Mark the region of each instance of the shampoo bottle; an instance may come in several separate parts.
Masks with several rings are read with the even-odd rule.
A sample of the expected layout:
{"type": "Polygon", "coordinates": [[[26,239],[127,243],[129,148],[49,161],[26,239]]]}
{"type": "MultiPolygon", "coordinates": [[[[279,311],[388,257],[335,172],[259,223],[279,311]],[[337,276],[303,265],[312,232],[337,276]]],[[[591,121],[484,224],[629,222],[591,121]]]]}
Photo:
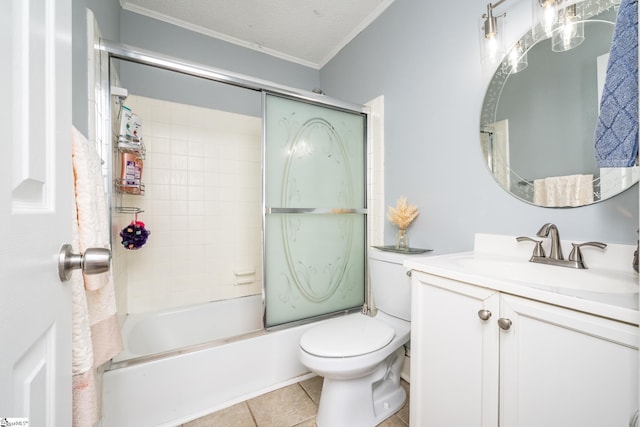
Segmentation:
{"type": "MultiPolygon", "coordinates": [[[[137,157],[134,153],[126,152],[122,152],[121,165],[120,188],[123,193],[138,194],[140,187],[140,178],[136,179],[136,164],[138,161],[137,157]]],[[[141,175],[140,171],[137,175],[141,175]]]]}

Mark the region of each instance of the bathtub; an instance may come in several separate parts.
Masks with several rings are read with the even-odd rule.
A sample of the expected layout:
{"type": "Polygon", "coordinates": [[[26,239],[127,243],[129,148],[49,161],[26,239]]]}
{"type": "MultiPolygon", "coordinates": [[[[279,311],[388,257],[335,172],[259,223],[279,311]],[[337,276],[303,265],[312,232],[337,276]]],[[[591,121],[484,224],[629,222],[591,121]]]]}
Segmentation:
{"type": "Polygon", "coordinates": [[[187,337],[192,338],[191,329],[175,334],[174,324],[167,321],[172,314],[184,322],[199,325],[235,326],[241,319],[212,320],[200,317],[207,309],[197,306],[192,308],[192,314],[180,309],[157,317],[132,316],[128,325],[124,325],[123,330],[127,354],[120,355],[103,375],[103,410],[102,427],[130,426],[175,426],[262,394],[313,376],[298,360],[298,345],[301,335],[316,322],[276,331],[257,331],[233,339],[213,341],[186,349],[182,348],[165,352],[164,348],[185,344],[187,337]],[[139,357],[149,350],[162,352],[150,357],[139,357]],[[151,342],[150,336],[156,337],[160,342],[151,342]]]}
{"type": "Polygon", "coordinates": [[[189,349],[194,346],[221,340],[262,329],[262,295],[253,295],[244,297],[204,303],[190,306],[150,313],[130,314],[126,317],[122,327],[124,350],[113,359],[114,367],[120,367],[124,361],[135,361],[139,358],[145,358],[150,355],[158,355],[162,356],[179,349],[189,349]]]}

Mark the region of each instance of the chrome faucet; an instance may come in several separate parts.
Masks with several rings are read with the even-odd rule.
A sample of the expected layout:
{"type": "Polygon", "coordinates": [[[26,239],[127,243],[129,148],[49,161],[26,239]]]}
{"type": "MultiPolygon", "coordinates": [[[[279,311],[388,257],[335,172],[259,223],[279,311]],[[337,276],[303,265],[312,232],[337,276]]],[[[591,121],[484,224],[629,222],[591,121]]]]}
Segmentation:
{"type": "Polygon", "coordinates": [[[537,240],[526,237],[516,237],[517,242],[530,241],[535,243],[533,254],[529,261],[531,262],[580,269],[585,269],[587,268],[584,262],[580,248],[588,245],[602,249],[605,249],[607,245],[599,242],[587,242],[579,244],[572,243],[572,249],[568,260],[564,260],[561,245],[559,232],[555,224],[549,223],[543,225],[537,233],[537,237],[550,237],[550,252],[547,257],[542,245],[542,240],[537,240]]]}
{"type": "Polygon", "coordinates": [[[548,257],[549,259],[558,260],[564,260],[560,241],[560,237],[559,232],[556,225],[551,223],[545,223],[536,234],[539,237],[551,237],[551,244],[550,251],[548,257]]]}

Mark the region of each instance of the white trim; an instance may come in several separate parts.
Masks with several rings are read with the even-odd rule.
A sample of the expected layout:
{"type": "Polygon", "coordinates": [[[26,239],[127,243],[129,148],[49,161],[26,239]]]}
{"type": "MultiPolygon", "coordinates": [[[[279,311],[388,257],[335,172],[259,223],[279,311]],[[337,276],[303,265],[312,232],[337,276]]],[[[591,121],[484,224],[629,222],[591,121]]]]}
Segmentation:
{"type": "Polygon", "coordinates": [[[384,245],[384,239],[385,204],[384,195],[384,96],[380,95],[366,103],[365,106],[369,107],[368,124],[368,139],[367,160],[368,168],[367,172],[368,176],[368,245],[384,245]]]}

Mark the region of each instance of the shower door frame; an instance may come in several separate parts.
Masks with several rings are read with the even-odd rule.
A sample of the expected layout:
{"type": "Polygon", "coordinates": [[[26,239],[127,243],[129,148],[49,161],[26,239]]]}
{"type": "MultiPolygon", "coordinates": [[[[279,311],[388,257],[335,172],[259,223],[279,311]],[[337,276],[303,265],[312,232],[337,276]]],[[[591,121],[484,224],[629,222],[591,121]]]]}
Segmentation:
{"type": "MultiPolygon", "coordinates": [[[[370,107],[333,98],[325,95],[290,87],[266,80],[209,66],[148,50],[106,40],[101,38],[95,49],[100,52],[100,61],[106,64],[107,75],[100,75],[100,84],[107,89],[99,100],[107,117],[102,117],[103,123],[111,123],[111,101],[112,97],[110,71],[111,59],[118,59],[201,78],[259,92],[279,95],[311,104],[365,115],[364,141],[364,195],[365,208],[353,212],[364,214],[365,239],[364,270],[364,307],[370,306],[370,295],[368,273],[368,257],[366,251],[368,244],[368,174],[367,156],[369,140],[370,107]]],[[[271,327],[267,330],[277,330],[284,329],[345,313],[360,311],[360,306],[345,310],[316,316],[271,327]]],[[[266,328],[265,287],[265,261],[264,220],[267,213],[264,204],[264,181],[263,183],[262,205],[263,229],[262,256],[263,260],[263,289],[262,293],[263,305],[263,332],[266,328]]],[[[108,183],[113,182],[113,173],[110,154],[103,151],[104,169],[108,183]]],[[[111,141],[111,126],[102,126],[102,141],[111,141]]],[[[112,185],[108,184],[109,194],[108,200],[111,201],[112,185]]],[[[263,106],[262,112],[264,121],[265,111],[263,106]]]]}
{"type": "MultiPolygon", "coordinates": [[[[363,135],[364,144],[362,148],[363,169],[364,173],[363,180],[364,184],[363,193],[363,208],[346,208],[342,206],[334,206],[329,208],[309,207],[293,207],[271,206],[266,203],[266,190],[267,180],[265,171],[263,170],[263,216],[262,220],[263,236],[263,298],[266,298],[268,284],[267,279],[267,270],[268,266],[266,248],[267,216],[273,214],[301,216],[314,215],[363,215],[364,240],[363,269],[364,284],[363,289],[363,304],[326,312],[327,308],[323,308],[323,313],[277,323],[269,324],[266,301],[263,305],[263,326],[265,330],[274,331],[333,317],[339,315],[361,311],[368,312],[369,303],[368,278],[368,260],[366,248],[368,247],[368,204],[367,183],[368,179],[367,166],[368,117],[366,113],[346,109],[328,104],[320,104],[306,100],[301,100],[307,105],[323,107],[346,113],[362,116],[364,120],[363,135]]],[[[267,118],[267,98],[271,96],[292,101],[301,101],[293,97],[269,91],[262,91],[263,115],[263,169],[267,166],[265,157],[267,153],[267,129],[268,125],[267,118]]],[[[345,286],[341,278],[335,289],[345,286]]],[[[298,275],[292,272],[291,265],[288,271],[294,276],[298,275]]]]}
{"type": "Polygon", "coordinates": [[[290,87],[258,78],[213,67],[190,61],[180,59],[148,50],[106,40],[101,39],[98,49],[108,55],[108,59],[119,59],[202,78],[260,92],[264,91],[286,96],[313,103],[359,113],[370,114],[370,108],[364,105],[344,101],[312,92],[290,87]]]}

